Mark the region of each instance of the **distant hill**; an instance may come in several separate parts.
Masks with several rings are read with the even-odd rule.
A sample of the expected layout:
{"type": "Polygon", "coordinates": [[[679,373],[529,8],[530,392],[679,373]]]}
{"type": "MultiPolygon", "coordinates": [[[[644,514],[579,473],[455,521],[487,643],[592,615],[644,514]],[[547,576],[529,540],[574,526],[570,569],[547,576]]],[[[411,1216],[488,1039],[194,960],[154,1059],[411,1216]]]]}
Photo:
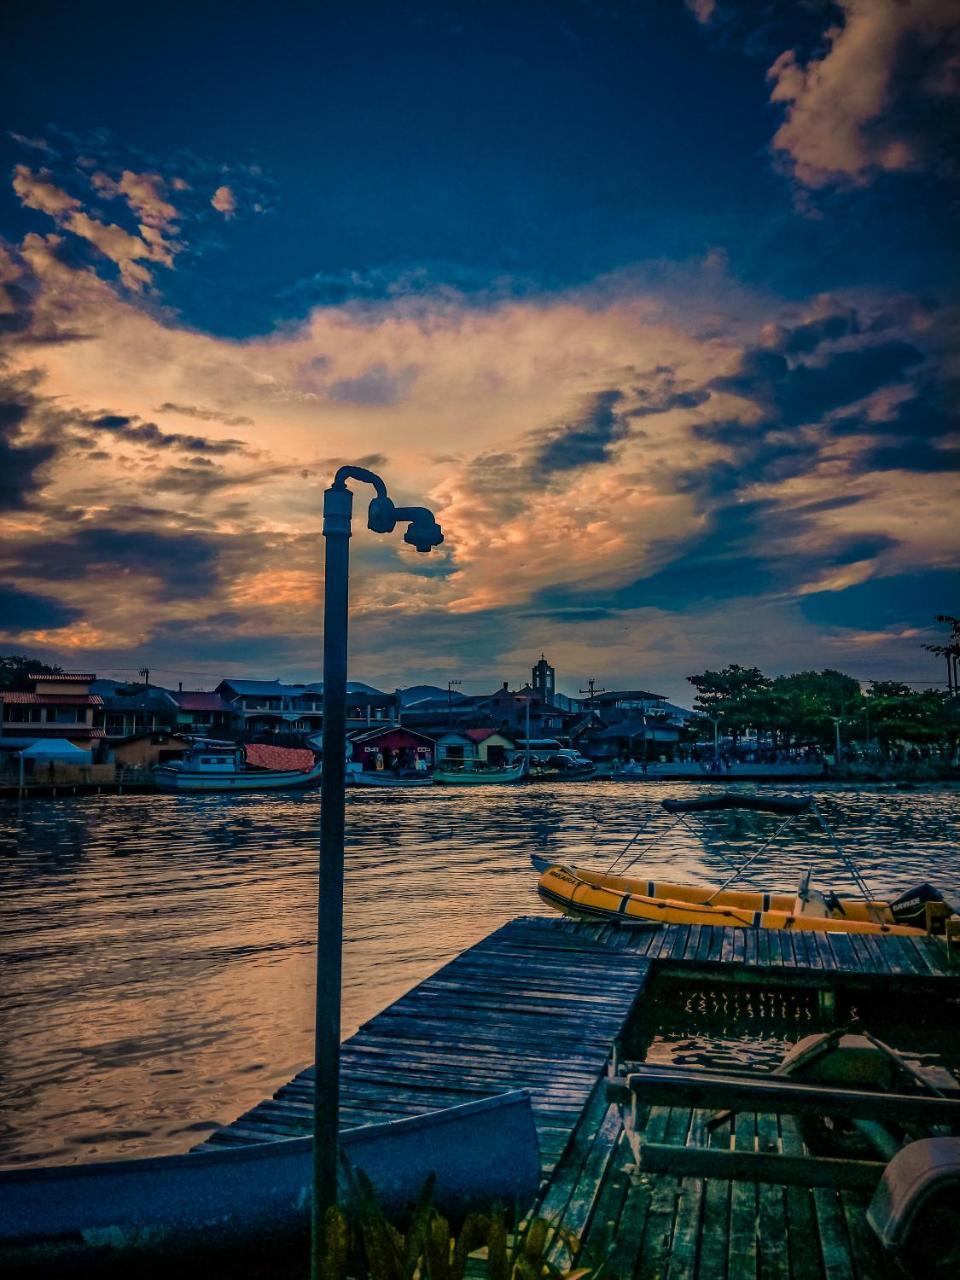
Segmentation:
{"type": "Polygon", "coordinates": [[[464,700],[465,695],[455,690],[448,692],[446,688],[428,685],[418,685],[401,690],[401,706],[406,707],[422,701],[437,699],[446,699],[451,698],[454,703],[464,700]]]}

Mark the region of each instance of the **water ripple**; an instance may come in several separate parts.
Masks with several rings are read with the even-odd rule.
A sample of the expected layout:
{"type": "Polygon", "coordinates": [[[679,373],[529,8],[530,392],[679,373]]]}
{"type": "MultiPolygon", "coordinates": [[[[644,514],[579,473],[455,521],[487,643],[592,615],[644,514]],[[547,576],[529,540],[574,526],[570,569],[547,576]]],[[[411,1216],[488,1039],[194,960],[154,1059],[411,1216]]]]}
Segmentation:
{"type": "MultiPolygon", "coordinates": [[[[313,792],[255,796],[116,796],[0,803],[0,1064],[0,1163],[46,1163],[185,1150],[213,1125],[229,1121],[280,1086],[311,1056],[319,794],[313,792]]],[[[704,793],[688,784],[591,784],[349,796],[344,949],[344,1033],[348,1033],[457,953],[518,913],[550,914],[535,892],[529,854],[607,866],[640,826],[664,837],[641,864],[651,877],[716,883],[752,843],[751,824],[737,820],[725,846],[711,823],[703,840],[681,826],[668,830],[660,798],[704,793]]],[[[960,793],[825,789],[816,794],[825,814],[877,892],[898,892],[921,880],[960,886],[960,793]]],[[[854,886],[809,818],[757,865],[756,881],[765,887],[793,888],[812,851],[824,867],[819,882],[845,892],[854,886]]]]}

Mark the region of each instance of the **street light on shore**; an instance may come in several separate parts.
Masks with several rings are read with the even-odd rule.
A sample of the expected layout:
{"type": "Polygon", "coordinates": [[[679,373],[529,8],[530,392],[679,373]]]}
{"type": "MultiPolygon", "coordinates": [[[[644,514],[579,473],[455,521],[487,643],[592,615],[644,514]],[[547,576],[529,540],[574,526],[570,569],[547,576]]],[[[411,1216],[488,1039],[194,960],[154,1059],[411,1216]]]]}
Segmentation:
{"type": "Polygon", "coordinates": [[[337,470],[332,486],[324,492],[325,573],[322,755],[315,1031],[314,1127],[311,1274],[315,1280],[320,1275],[325,1210],[336,1203],[339,1123],[339,1069],[344,853],[344,813],[349,550],[353,494],[345,485],[349,478],[373,485],[376,495],[369,504],[367,527],[375,533],[390,534],[399,522],[410,522],[403,539],[424,554],[443,542],[443,534],[431,511],[421,507],[395,507],[380,476],[359,466],[343,466],[337,470]]]}

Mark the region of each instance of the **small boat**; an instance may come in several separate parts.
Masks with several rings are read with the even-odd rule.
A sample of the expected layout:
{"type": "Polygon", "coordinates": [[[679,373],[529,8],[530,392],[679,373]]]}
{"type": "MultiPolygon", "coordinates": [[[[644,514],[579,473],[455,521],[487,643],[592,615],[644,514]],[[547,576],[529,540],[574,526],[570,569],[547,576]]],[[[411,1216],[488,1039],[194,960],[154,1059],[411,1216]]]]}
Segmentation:
{"type": "Polygon", "coordinates": [[[229,744],[207,742],[195,745],[180,759],[153,767],[153,778],[158,789],[179,792],[217,792],[309,787],[318,782],[321,776],[321,763],[317,761],[307,770],[251,767],[247,762],[242,748],[229,744]]]}
{"type": "MultiPolygon", "coordinates": [[[[922,885],[892,901],[873,899],[855,868],[827,828],[834,846],[861,890],[862,898],[820,892],[810,887],[810,871],[805,872],[795,893],[751,891],[730,887],[756,859],[758,853],[734,866],[733,874],[718,888],[679,884],[626,874],[631,864],[620,870],[599,871],[557,863],[545,864],[544,858],[535,855],[531,862],[541,873],[537,888],[543,897],[566,913],[581,917],[616,921],[623,924],[681,924],[912,936],[923,936],[959,909],[930,885],[922,885]]],[[[826,828],[812,797],[761,797],[728,793],[694,800],[663,800],[662,809],[681,818],[688,813],[733,809],[770,813],[787,819],[811,809],[826,828]]],[[[653,845],[643,847],[643,857],[653,845]]]]}
{"type": "Polygon", "coordinates": [[[575,752],[558,752],[539,759],[531,765],[529,776],[531,780],[554,781],[576,781],[591,778],[597,773],[596,764],[575,752]]]}
{"type": "MultiPolygon", "coordinates": [[[[99,1275],[101,1267],[126,1263],[132,1276],[141,1260],[188,1258],[207,1250],[220,1252],[304,1235],[309,1224],[314,1140],[304,1137],[233,1147],[209,1148],[180,1156],[0,1171],[0,1258],[5,1276],[43,1266],[37,1274],[99,1275]]],[[[349,1130],[339,1136],[347,1168],[361,1169],[368,1177],[385,1213],[403,1213],[417,1198],[429,1174],[436,1174],[435,1204],[444,1214],[458,1215],[472,1208],[488,1208],[495,1200],[529,1202],[537,1190],[541,1170],[538,1138],[527,1090],[517,1090],[430,1113],[349,1130]]]]}
{"type": "Polygon", "coordinates": [[[518,782],[525,774],[525,762],[521,759],[518,763],[500,767],[485,767],[468,760],[461,768],[443,768],[434,770],[433,777],[435,782],[445,785],[482,785],[518,782]]]}
{"type": "Polygon", "coordinates": [[[379,771],[358,769],[347,771],[346,779],[349,785],[371,788],[386,788],[415,789],[433,786],[434,778],[428,773],[396,774],[387,770],[379,771]]]}

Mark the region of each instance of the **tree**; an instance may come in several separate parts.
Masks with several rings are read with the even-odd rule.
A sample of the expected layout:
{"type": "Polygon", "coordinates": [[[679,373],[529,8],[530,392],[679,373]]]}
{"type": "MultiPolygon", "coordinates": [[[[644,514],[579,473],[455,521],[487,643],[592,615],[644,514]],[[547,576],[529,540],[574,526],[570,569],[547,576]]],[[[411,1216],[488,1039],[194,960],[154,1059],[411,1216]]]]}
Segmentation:
{"type": "Polygon", "coordinates": [[[957,741],[958,724],[950,696],[934,690],[914,691],[905,685],[892,681],[872,682],[866,702],[874,735],[881,741],[888,751],[896,744],[930,745],[957,741]]]}
{"type": "Polygon", "coordinates": [[[706,671],[698,675],[686,677],[698,691],[692,707],[706,722],[721,721],[725,731],[737,740],[744,730],[754,726],[755,698],[770,687],[770,680],[756,667],[747,668],[737,664],[731,664],[719,671],[706,671]]]}
{"type": "Polygon", "coordinates": [[[0,656],[0,690],[27,692],[31,690],[33,685],[32,677],[41,674],[61,674],[63,668],[46,664],[39,660],[20,655],[0,656]]]}
{"type": "Polygon", "coordinates": [[[949,695],[956,696],[960,691],[960,618],[945,614],[936,615],[936,622],[943,624],[949,624],[951,628],[951,633],[946,643],[935,645],[924,645],[925,649],[944,658],[946,662],[947,674],[947,691],[949,695]]]}

